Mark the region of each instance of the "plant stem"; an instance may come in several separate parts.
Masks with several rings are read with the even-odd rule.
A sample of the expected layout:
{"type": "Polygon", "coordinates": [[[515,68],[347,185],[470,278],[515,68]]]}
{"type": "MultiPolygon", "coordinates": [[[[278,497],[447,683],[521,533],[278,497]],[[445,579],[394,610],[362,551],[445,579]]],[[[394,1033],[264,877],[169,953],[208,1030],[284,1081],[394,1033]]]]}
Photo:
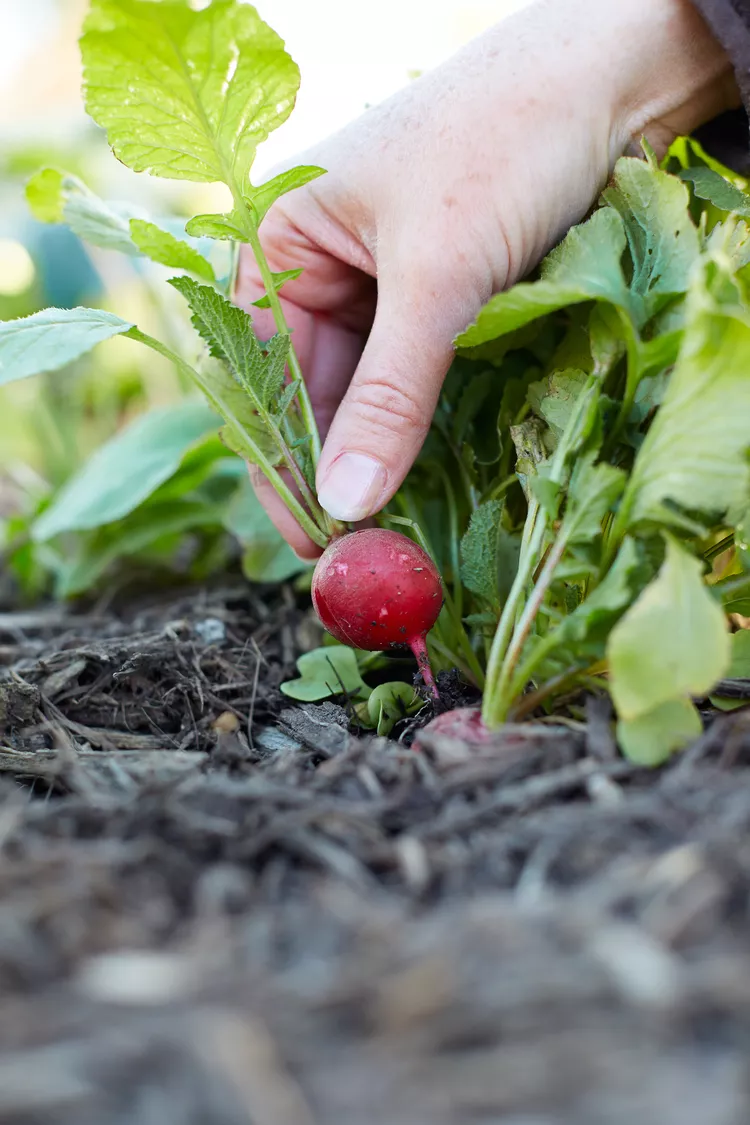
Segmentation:
{"type": "Polygon", "coordinates": [[[290,341],[288,362],[293,381],[300,381],[297,394],[299,400],[301,413],[305,427],[311,438],[311,454],[314,468],[316,467],[321,453],[321,443],[317,424],[298,358],[291,338],[291,334],[260,238],[258,228],[249,207],[239,192],[234,191],[235,210],[242,223],[242,230],[251,248],[258,267],[278,332],[289,337],[290,341]]]}
{"type": "Polygon", "coordinates": [[[328,539],[318,526],[262,451],[252,440],[235,417],[230,407],[218,396],[214,387],[196,370],[176,353],[159,341],[136,328],[132,328],[124,335],[143,344],[171,361],[180,373],[188,377],[203,393],[211,404],[243,438],[248,447],[248,459],[257,465],[303,529],[316,544],[324,548],[328,545],[328,539]]]}

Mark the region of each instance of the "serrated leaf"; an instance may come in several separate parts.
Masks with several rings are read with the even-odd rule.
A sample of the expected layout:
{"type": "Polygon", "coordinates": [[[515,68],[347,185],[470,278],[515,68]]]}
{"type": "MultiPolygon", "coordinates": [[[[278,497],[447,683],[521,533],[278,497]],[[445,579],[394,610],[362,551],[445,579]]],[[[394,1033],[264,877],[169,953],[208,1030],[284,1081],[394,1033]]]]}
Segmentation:
{"type": "Polygon", "coordinates": [[[61,533],[94,528],[120,520],[131,512],[176,472],[186,452],[205,435],[217,429],[220,419],[204,403],[185,401],[166,408],[156,409],[139,417],[128,427],[98,449],[66,483],[32,527],[32,538],[39,543],[61,533]]]}
{"type": "Polygon", "coordinates": [[[344,694],[350,697],[368,698],[370,690],[364,683],[360,674],[354,650],[347,646],[333,645],[319,648],[304,654],[297,661],[297,668],[300,674],[299,678],[281,684],[282,693],[298,701],[312,702],[344,694]]]}
{"type": "Polygon", "coordinates": [[[198,250],[153,223],[133,218],[130,222],[130,232],[133,243],[140,252],[156,263],[169,267],[188,271],[208,281],[215,281],[215,273],[212,265],[198,250]]]}
{"type": "Polygon", "coordinates": [[[469,526],[461,542],[461,580],[466,588],[495,607],[499,607],[507,592],[517,569],[520,547],[519,539],[510,535],[502,525],[503,502],[499,500],[493,500],[479,506],[472,514],[469,526]]]}
{"type": "Polygon", "coordinates": [[[612,695],[620,718],[626,720],[636,719],[671,701],[708,693],[725,674],[730,662],[730,642],[724,613],[704,584],[702,563],[690,554],[671,537],[667,537],[666,557],[660,572],[612,631],[607,648],[612,695]]]}
{"type": "Polygon", "coordinates": [[[105,311],[80,307],[73,309],[46,309],[27,317],[0,323],[0,385],[42,373],[60,369],[88,352],[99,343],[116,335],[126,333],[133,325],[105,311]]]}
{"type": "Polygon", "coordinates": [[[301,165],[282,172],[260,186],[254,186],[248,191],[244,192],[244,197],[254,210],[258,227],[270,208],[281,196],[306,184],[325,174],[326,170],[317,166],[301,165]]]}
{"type": "MultiPolygon", "coordinates": [[[[287,281],[296,279],[304,272],[302,268],[296,268],[271,274],[275,292],[278,293],[287,281]]],[[[263,308],[270,308],[270,301],[268,295],[265,295],[253,303],[254,307],[263,308]]]]}
{"type": "Polygon", "coordinates": [[[560,246],[553,250],[543,264],[541,280],[535,283],[522,282],[505,292],[497,294],[486,304],[473,324],[457,337],[455,343],[458,348],[472,348],[510,333],[541,317],[565,307],[592,300],[608,302],[631,313],[635,311],[622,270],[621,259],[627,244],[623,221],[614,209],[604,208],[594,214],[588,222],[572,229],[560,246]]]}
{"type": "Polygon", "coordinates": [[[665,763],[676,752],[683,749],[701,735],[703,729],[700,717],[694,705],[686,697],[668,701],[634,719],[629,720],[619,719],[617,726],[617,739],[624,756],[635,764],[648,767],[657,767],[665,763]]]}
{"type": "Polygon", "coordinates": [[[613,186],[604,191],[604,198],[623,218],[633,265],[632,290],[642,296],[661,296],[687,292],[691,273],[700,253],[699,237],[688,211],[689,197],[686,187],[679,179],[661,170],[652,162],[624,156],[617,162],[613,186]]]}
{"type": "Polygon", "coordinates": [[[740,311],[717,303],[702,279],[691,290],[683,345],[660,407],[637,456],[623,503],[629,527],[646,520],[666,521],[665,503],[670,501],[689,511],[699,511],[719,517],[732,507],[742,503],[750,491],[750,470],[746,456],[750,441],[747,419],[750,415],[750,316],[745,318],[740,311]]]}
{"type": "Polygon", "coordinates": [[[299,71],[276,34],[262,21],[252,6],[232,0],[217,0],[200,10],[170,0],[94,0],[81,37],[86,107],[96,122],[103,127],[118,158],[129,167],[161,176],[204,182],[224,182],[236,189],[245,189],[257,146],[291,114],[299,82],[299,71]]]}
{"type": "Polygon", "coordinates": [[[251,319],[246,312],[227,300],[212,287],[200,284],[187,277],[172,278],[169,283],[185,297],[190,307],[194,326],[208,346],[211,355],[227,363],[232,373],[251,398],[257,410],[264,414],[275,414],[284,387],[285,369],[289,348],[289,336],[277,335],[261,346],[254,332],[251,319]]]}
{"type": "Polygon", "coordinates": [[[695,194],[699,198],[709,202],[720,210],[734,213],[750,219],[750,197],[716,171],[708,167],[691,167],[679,171],[680,179],[692,183],[695,194]]]}

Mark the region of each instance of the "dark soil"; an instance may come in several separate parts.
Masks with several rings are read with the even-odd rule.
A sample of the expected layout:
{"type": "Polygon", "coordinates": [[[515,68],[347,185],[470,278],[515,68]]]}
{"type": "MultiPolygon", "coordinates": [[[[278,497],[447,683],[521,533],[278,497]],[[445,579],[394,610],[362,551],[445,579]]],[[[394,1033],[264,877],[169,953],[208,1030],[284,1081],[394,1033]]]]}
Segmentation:
{"type": "Polygon", "coordinates": [[[291,708],[278,689],[299,650],[317,642],[314,627],[283,591],[266,598],[240,587],[124,612],[69,614],[57,609],[0,615],[0,1125],[746,1125],[750,1120],[750,711],[721,719],[670,768],[649,774],[618,759],[603,703],[590,700],[586,723],[510,727],[480,756],[460,744],[433,741],[425,751],[349,733],[346,710],[330,705],[291,708]]]}

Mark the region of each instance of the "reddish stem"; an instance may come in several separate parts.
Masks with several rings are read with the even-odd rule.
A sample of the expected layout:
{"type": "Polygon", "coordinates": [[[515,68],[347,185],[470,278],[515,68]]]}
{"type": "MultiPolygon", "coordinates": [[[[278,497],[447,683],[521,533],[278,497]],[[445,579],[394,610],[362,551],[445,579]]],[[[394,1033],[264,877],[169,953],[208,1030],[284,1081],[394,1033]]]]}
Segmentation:
{"type": "Polygon", "coordinates": [[[439,694],[432,671],[429,660],[427,648],[424,636],[421,635],[409,640],[408,643],[416,659],[418,667],[427,688],[433,700],[439,702],[439,694]]]}

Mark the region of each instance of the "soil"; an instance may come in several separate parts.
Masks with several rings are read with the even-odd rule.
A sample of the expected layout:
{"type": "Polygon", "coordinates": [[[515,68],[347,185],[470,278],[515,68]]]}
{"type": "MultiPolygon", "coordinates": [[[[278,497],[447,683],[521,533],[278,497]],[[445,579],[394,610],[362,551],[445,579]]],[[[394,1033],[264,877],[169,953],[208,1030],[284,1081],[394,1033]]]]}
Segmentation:
{"type": "Polygon", "coordinates": [[[288,591],[266,592],[241,585],[128,607],[0,612],[0,1125],[669,1125],[746,1125],[750,1118],[750,710],[719,718],[690,750],[661,772],[639,770],[617,757],[606,705],[589,699],[585,721],[508,727],[479,754],[456,742],[432,739],[419,754],[403,743],[352,734],[345,709],[329,704],[291,707],[279,690],[299,651],[316,643],[315,627],[288,591]]]}

